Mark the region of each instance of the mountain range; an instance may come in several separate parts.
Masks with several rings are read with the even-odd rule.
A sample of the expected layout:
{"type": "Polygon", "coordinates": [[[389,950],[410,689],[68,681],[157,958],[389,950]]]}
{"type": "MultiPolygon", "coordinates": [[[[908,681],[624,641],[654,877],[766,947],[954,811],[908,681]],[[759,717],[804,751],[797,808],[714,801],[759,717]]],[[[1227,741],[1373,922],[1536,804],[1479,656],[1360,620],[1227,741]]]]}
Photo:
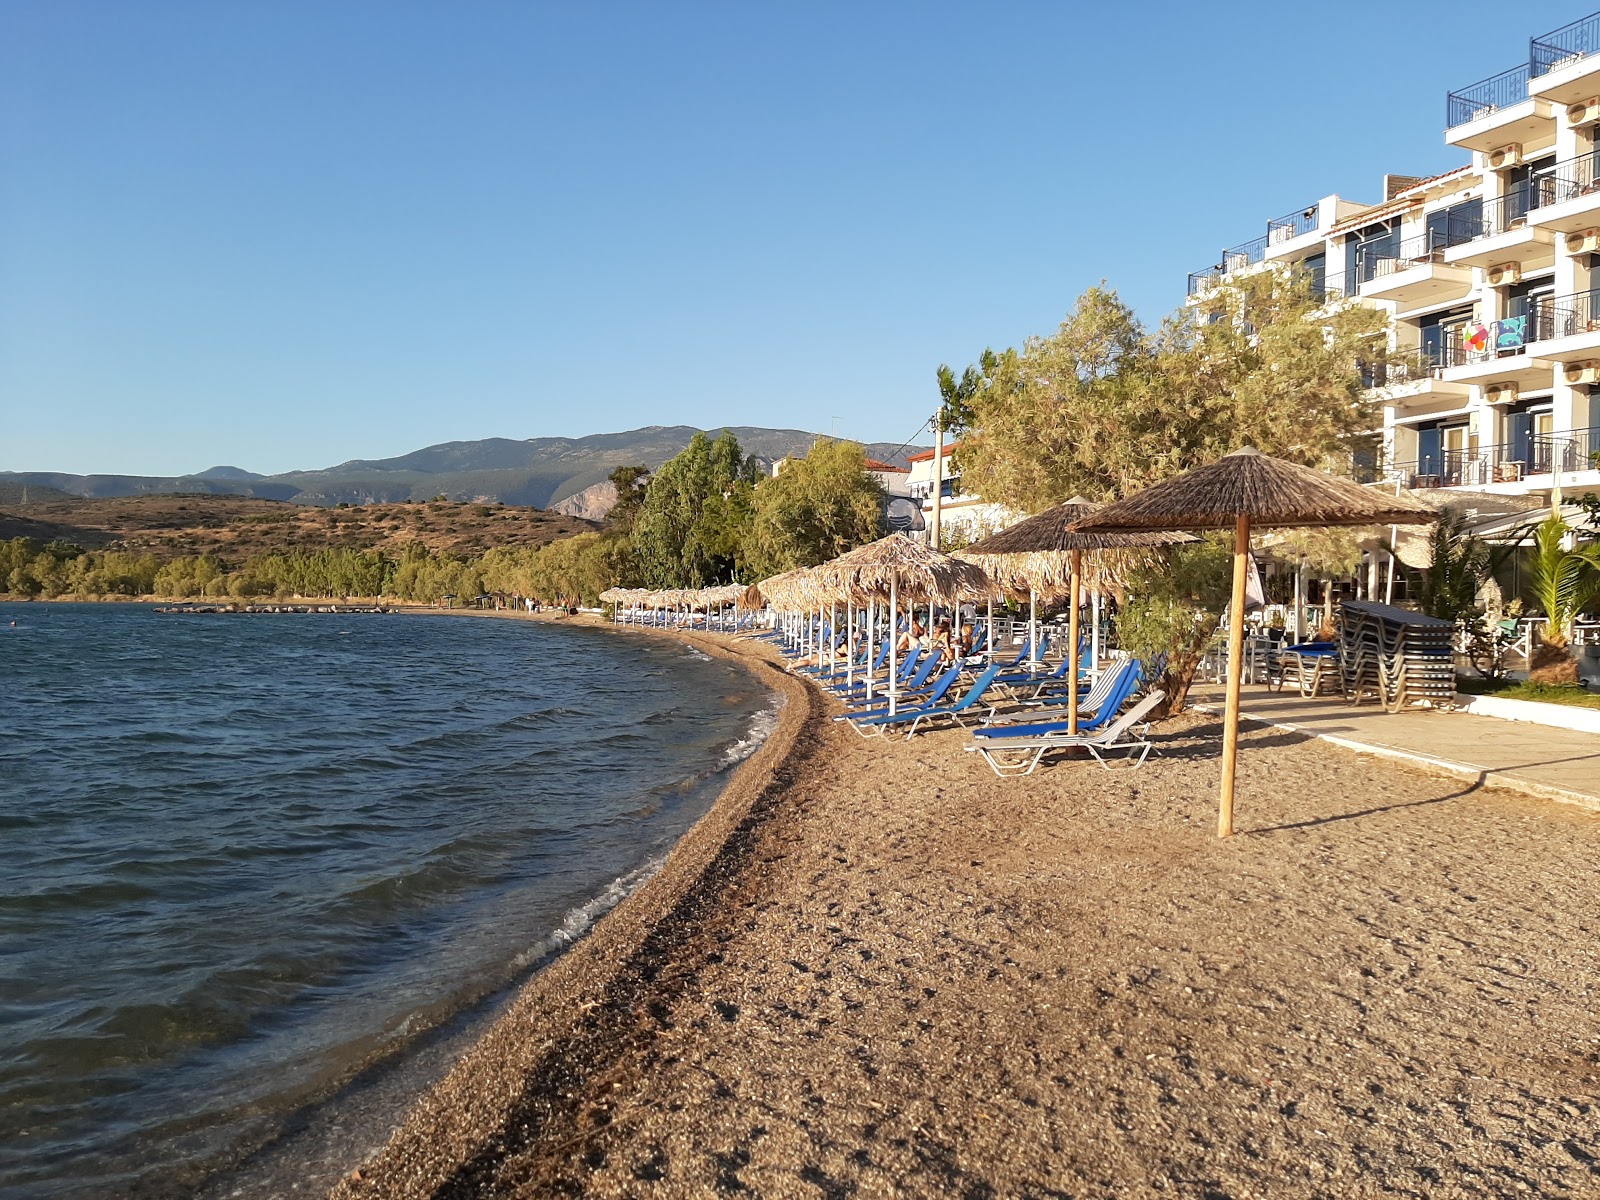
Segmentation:
{"type": "MultiPolygon", "coordinates": [[[[443,495],[455,501],[490,500],[548,508],[570,499],[576,515],[583,515],[602,489],[580,497],[619,466],[641,464],[653,469],[683,450],[698,429],[681,426],[656,426],[579,438],[489,439],[440,443],[395,458],[350,461],[325,469],[262,475],[234,466],[218,466],[190,475],[170,477],[44,472],[0,472],[0,494],[45,499],[50,492],[90,497],[183,493],[248,496],[321,506],[419,501],[443,495]]],[[[806,454],[818,435],[800,430],[728,426],[744,451],[768,464],[783,457],[806,454]]],[[[924,447],[876,443],[865,446],[868,456],[903,466],[906,455],[924,447]]],[[[722,429],[704,431],[714,438],[722,429]]]]}

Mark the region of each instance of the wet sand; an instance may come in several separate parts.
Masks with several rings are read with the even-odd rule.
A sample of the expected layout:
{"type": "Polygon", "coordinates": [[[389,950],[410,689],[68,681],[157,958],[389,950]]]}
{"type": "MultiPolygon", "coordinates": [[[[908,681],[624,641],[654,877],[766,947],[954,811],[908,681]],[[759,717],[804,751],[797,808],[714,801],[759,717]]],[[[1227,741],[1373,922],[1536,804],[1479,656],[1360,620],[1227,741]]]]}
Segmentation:
{"type": "Polygon", "coordinates": [[[1159,753],[1140,771],[1111,775],[1087,763],[1060,764],[1026,779],[996,780],[955,730],[895,741],[863,740],[827,719],[831,701],[758,661],[789,698],[779,728],[651,882],[527,988],[507,1015],[416,1109],[388,1146],[335,1190],[337,1197],[598,1196],[1274,1196],[1600,1195],[1600,814],[1446,780],[1279,730],[1251,729],[1241,745],[1239,837],[1213,838],[1219,728],[1214,717],[1187,715],[1159,727],[1159,753]]]}

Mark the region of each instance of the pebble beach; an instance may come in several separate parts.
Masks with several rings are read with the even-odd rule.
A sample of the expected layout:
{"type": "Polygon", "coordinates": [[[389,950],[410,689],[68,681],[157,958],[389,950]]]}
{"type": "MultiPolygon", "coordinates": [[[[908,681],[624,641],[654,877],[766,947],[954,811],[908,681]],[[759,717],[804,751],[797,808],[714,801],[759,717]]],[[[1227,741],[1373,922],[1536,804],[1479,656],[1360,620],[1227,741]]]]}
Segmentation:
{"type": "Polygon", "coordinates": [[[385,1148],[342,1180],[335,1197],[850,1195],[1275,1197],[1593,1195],[1600,1189],[1600,957],[1596,951],[1600,814],[1426,774],[1277,729],[1247,728],[1240,746],[1238,837],[1214,838],[1218,719],[1190,713],[1157,726],[1157,752],[1140,771],[1106,772],[1087,762],[1060,763],[1030,778],[997,780],[956,731],[870,742],[831,721],[832,702],[776,667],[761,644],[679,633],[665,635],[741,659],[786,699],[777,729],[650,882],[528,986],[499,1023],[412,1112],[385,1148]]]}

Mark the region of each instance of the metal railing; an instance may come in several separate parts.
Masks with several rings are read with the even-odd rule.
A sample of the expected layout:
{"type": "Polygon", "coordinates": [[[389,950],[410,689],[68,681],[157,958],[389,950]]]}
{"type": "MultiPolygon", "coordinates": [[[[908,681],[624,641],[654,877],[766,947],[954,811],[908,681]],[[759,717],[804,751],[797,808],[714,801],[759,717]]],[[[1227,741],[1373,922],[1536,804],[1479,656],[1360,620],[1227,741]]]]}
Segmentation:
{"type": "Polygon", "coordinates": [[[1478,455],[1468,451],[1444,451],[1437,454],[1404,461],[1390,461],[1387,470],[1388,482],[1398,482],[1407,488],[1431,488],[1469,486],[1478,482],[1478,455]]]}
{"type": "Polygon", "coordinates": [[[1442,364],[1438,356],[1419,346],[1393,352],[1385,362],[1373,364],[1362,363],[1360,368],[1363,388],[1391,387],[1434,378],[1442,364]]]}
{"type": "Polygon", "coordinates": [[[1523,63],[1447,95],[1447,127],[1452,128],[1486,116],[1500,109],[1528,99],[1527,89],[1530,76],[1530,65],[1523,63]]]}
{"type": "Polygon", "coordinates": [[[1529,473],[1549,473],[1555,470],[1570,472],[1600,469],[1600,426],[1544,435],[1534,435],[1530,440],[1531,457],[1534,465],[1529,473]]]}
{"type": "Polygon", "coordinates": [[[1600,288],[1585,292],[1555,297],[1540,297],[1532,304],[1527,335],[1527,341],[1543,341],[1574,336],[1600,330],[1600,288]]]}
{"type": "Polygon", "coordinates": [[[1450,231],[1435,229],[1406,239],[1387,249],[1375,242],[1360,248],[1356,282],[1362,284],[1418,266],[1442,261],[1443,250],[1453,244],[1469,240],[1464,229],[1450,231]]]}
{"type": "Polygon", "coordinates": [[[1263,261],[1268,244],[1267,234],[1250,241],[1223,251],[1221,266],[1224,273],[1234,272],[1263,261]]]}
{"type": "Polygon", "coordinates": [[[1314,203],[1300,211],[1267,221],[1267,238],[1269,246],[1275,246],[1313,232],[1318,228],[1319,216],[1319,206],[1314,203]]]}
{"type": "Polygon", "coordinates": [[[1472,241],[1499,235],[1525,226],[1530,197],[1527,189],[1520,187],[1496,199],[1483,201],[1478,218],[1461,218],[1451,221],[1453,235],[1459,228],[1465,235],[1451,238],[1450,245],[1460,245],[1472,241]]]}
{"type": "Polygon", "coordinates": [[[1195,272],[1188,273],[1186,296],[1195,297],[1213,289],[1220,284],[1223,273],[1220,267],[1214,266],[1195,272]]]}
{"type": "Polygon", "coordinates": [[[1497,443],[1472,450],[1448,450],[1411,460],[1389,461],[1384,472],[1385,481],[1413,488],[1456,487],[1479,487],[1490,484],[1520,482],[1532,476],[1600,469],[1600,426],[1530,437],[1518,442],[1497,443]]]}
{"type": "Polygon", "coordinates": [[[1541,172],[1530,180],[1532,193],[1531,198],[1535,206],[1543,207],[1585,196],[1600,194],[1600,150],[1556,163],[1547,171],[1541,172]]]}
{"type": "Polygon", "coordinates": [[[1600,12],[1580,19],[1552,32],[1540,35],[1530,40],[1530,68],[1533,77],[1539,77],[1600,51],[1600,12]]]}

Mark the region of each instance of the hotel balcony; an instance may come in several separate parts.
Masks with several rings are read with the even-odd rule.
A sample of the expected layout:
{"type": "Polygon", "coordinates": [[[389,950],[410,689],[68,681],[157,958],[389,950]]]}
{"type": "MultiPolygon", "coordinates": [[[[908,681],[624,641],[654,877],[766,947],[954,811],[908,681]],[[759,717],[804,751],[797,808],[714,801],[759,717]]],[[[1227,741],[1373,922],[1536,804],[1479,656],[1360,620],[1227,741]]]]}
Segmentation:
{"type": "Polygon", "coordinates": [[[1363,369],[1363,385],[1372,399],[1385,403],[1397,404],[1409,400],[1435,400],[1466,403],[1470,396],[1470,384],[1443,379],[1443,365],[1439,357],[1417,348],[1397,352],[1385,363],[1363,369]]]}
{"type": "Polygon", "coordinates": [[[1268,221],[1265,254],[1266,259],[1274,261],[1293,261],[1325,246],[1319,220],[1319,204],[1314,202],[1307,207],[1294,213],[1268,221]]]}
{"type": "MultiPolygon", "coordinates": [[[[1542,298],[1531,311],[1527,335],[1530,353],[1555,363],[1568,364],[1600,359],[1600,289],[1570,295],[1542,298]]],[[[1573,384],[1600,381],[1573,378],[1566,381],[1573,384]]]]}
{"type": "Polygon", "coordinates": [[[1556,367],[1554,360],[1532,354],[1528,348],[1529,315],[1514,315],[1504,319],[1488,322],[1476,328],[1476,337],[1451,337],[1439,350],[1440,377],[1448,382],[1482,386],[1513,385],[1524,391],[1551,387],[1556,367]]]}
{"type": "Polygon", "coordinates": [[[1562,233],[1577,233],[1600,226],[1600,173],[1596,170],[1600,161],[1600,152],[1592,152],[1575,158],[1564,160],[1530,180],[1533,204],[1526,214],[1527,223],[1535,228],[1562,233]]]}
{"type": "Polygon", "coordinates": [[[1533,227],[1528,221],[1528,193],[1520,190],[1493,200],[1484,201],[1479,218],[1459,223],[1452,219],[1452,243],[1443,249],[1443,261],[1455,266],[1488,268],[1514,262],[1523,273],[1551,266],[1554,260],[1556,235],[1547,229],[1533,227]]]}
{"type": "Polygon", "coordinates": [[[1474,276],[1470,268],[1444,262],[1444,237],[1437,231],[1430,231],[1386,248],[1371,245],[1364,253],[1357,269],[1358,294],[1365,299],[1392,301],[1402,310],[1466,297],[1473,288],[1474,276]]]}
{"type": "Polygon", "coordinates": [[[1244,271],[1265,261],[1270,235],[1265,235],[1224,251],[1218,264],[1200,271],[1188,273],[1187,294],[1189,298],[1194,299],[1212,290],[1221,284],[1225,277],[1244,271]]]}
{"type": "Polygon", "coordinates": [[[1600,14],[1593,14],[1554,31],[1538,36],[1530,40],[1530,77],[1527,89],[1532,97],[1563,105],[1576,103],[1600,93],[1600,14]]]}
{"type": "Polygon", "coordinates": [[[1530,65],[1525,63],[1447,95],[1446,143],[1467,149],[1486,152],[1509,143],[1534,143],[1554,136],[1554,107],[1548,98],[1529,96],[1530,65]]]}

